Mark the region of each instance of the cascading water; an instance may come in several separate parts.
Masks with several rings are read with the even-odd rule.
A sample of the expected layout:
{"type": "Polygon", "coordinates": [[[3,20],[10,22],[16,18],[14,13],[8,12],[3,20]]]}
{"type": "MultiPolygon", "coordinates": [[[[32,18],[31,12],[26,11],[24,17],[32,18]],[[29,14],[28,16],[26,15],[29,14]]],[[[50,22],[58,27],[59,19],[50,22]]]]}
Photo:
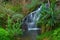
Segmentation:
{"type": "Polygon", "coordinates": [[[38,21],[41,15],[40,13],[42,8],[42,6],[39,7],[41,8],[39,8],[35,11],[32,12],[23,19],[22,24],[22,28],[25,32],[24,33],[25,37],[28,37],[26,38],[30,37],[31,38],[27,40],[36,40],[36,37],[38,33],[37,34],[37,30],[40,30],[40,28],[37,28],[36,22],[38,21]]]}

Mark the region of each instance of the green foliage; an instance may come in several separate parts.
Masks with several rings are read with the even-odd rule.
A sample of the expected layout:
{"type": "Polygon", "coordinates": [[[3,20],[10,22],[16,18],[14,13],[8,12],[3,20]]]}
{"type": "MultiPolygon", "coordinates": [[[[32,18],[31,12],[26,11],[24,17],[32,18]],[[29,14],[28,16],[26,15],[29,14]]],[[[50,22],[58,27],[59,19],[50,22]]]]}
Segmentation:
{"type": "Polygon", "coordinates": [[[6,14],[3,13],[3,12],[0,11],[0,26],[2,26],[3,27],[6,24],[6,16],[5,16],[6,14]],[[5,17],[5,18],[4,18],[5,17]]]}
{"type": "MultiPolygon", "coordinates": [[[[59,23],[57,23],[58,21],[57,21],[57,17],[56,16],[59,15],[60,12],[59,12],[60,10],[56,10],[56,4],[55,4],[56,0],[53,1],[53,0],[50,0],[52,2],[50,3],[50,7],[47,10],[45,4],[43,4],[43,8],[41,14],[43,15],[41,16],[40,20],[37,22],[40,23],[40,26],[44,25],[47,26],[47,30],[49,26],[51,28],[53,26],[53,28],[51,29],[51,31],[45,32],[44,34],[42,34],[37,37],[37,40],[44,40],[45,39],[45,40],[60,40],[60,26],[59,25],[60,25],[60,22],[59,23]],[[54,30],[54,28],[56,29],[54,30]],[[56,28],[55,27],[56,27],[56,28]]],[[[45,29],[46,30],[46,29],[45,29]]]]}
{"type": "Polygon", "coordinates": [[[50,31],[40,35],[40,36],[37,37],[37,40],[43,40],[44,38],[48,38],[48,40],[60,40],[60,28],[57,28],[57,29],[50,31]]]}
{"type": "MultiPolygon", "coordinates": [[[[13,11],[5,7],[4,7],[1,4],[0,7],[1,9],[0,9],[0,26],[3,26],[4,28],[6,28],[7,32],[9,33],[9,36],[8,36],[11,40],[14,40],[14,36],[19,36],[20,37],[22,35],[23,32],[22,32],[22,29],[20,28],[21,27],[21,22],[20,23],[21,19],[22,19],[23,15],[20,14],[19,13],[17,13],[14,11],[15,9],[13,11]],[[8,16],[10,16],[8,17],[8,16]],[[6,28],[7,27],[7,28],[6,28]]],[[[5,39],[10,40],[8,38],[5,39]]],[[[18,9],[17,9],[18,10],[18,9]]]]}
{"type": "Polygon", "coordinates": [[[46,9],[46,6],[43,4],[42,12],[41,13],[42,15],[40,19],[39,23],[42,24],[49,26],[50,26],[54,25],[55,18],[55,14],[53,10],[50,8],[46,9]]]}
{"type": "Polygon", "coordinates": [[[56,3],[55,5],[56,1],[51,1],[50,5],[49,7],[49,3],[46,7],[45,5],[47,4],[42,4],[43,8],[42,6],[42,11],[40,12],[41,16],[40,20],[38,22],[39,24],[47,26],[54,26],[55,23],[56,25],[57,20],[56,22],[56,17],[59,12],[55,9],[56,7],[56,3]]]}
{"type": "Polygon", "coordinates": [[[5,27],[7,18],[7,17],[9,14],[11,18],[15,20],[19,19],[20,21],[23,17],[23,15],[14,11],[11,10],[1,5],[0,6],[1,10],[0,8],[0,25],[5,27]]]}
{"type": "Polygon", "coordinates": [[[17,5],[15,6],[9,3],[8,2],[5,6],[6,8],[11,10],[15,12],[21,13],[22,11],[22,6],[21,5],[17,5]]]}
{"type": "Polygon", "coordinates": [[[55,32],[52,34],[52,38],[50,39],[55,40],[60,40],[60,28],[57,29],[53,31],[55,32]]]}
{"type": "Polygon", "coordinates": [[[54,30],[47,32],[43,34],[41,34],[37,36],[37,40],[43,40],[44,38],[48,38],[52,35],[53,31],[54,30]]]}
{"type": "Polygon", "coordinates": [[[36,7],[40,5],[40,3],[41,5],[40,0],[31,0],[31,3],[26,5],[27,9],[31,12],[36,9],[36,7]]]}
{"type": "Polygon", "coordinates": [[[9,32],[10,36],[13,36],[11,37],[16,36],[21,36],[22,34],[23,33],[21,28],[19,27],[21,27],[21,23],[19,21],[18,23],[18,19],[16,23],[14,22],[13,21],[10,17],[8,17],[7,24],[7,31],[9,32]]]}
{"type": "MultiPolygon", "coordinates": [[[[23,34],[22,29],[20,28],[21,27],[21,19],[23,18],[23,15],[21,15],[20,13],[24,13],[22,11],[23,6],[22,5],[12,5],[12,4],[10,4],[9,2],[7,3],[7,2],[3,2],[2,6],[0,5],[0,26],[4,26],[5,27],[6,26],[7,27],[5,31],[4,29],[0,28],[0,40],[10,40],[10,38],[11,38],[11,40],[14,40],[14,36],[17,36],[18,37],[18,36],[21,36],[23,34]],[[6,30],[8,30],[6,31],[6,30]],[[9,37],[11,37],[9,38],[9,37]]],[[[50,7],[46,9],[46,7],[45,4],[42,4],[43,5],[42,11],[40,13],[41,14],[40,20],[37,22],[40,25],[41,28],[44,25],[44,28],[46,25],[47,27],[51,27],[54,26],[53,28],[55,27],[59,29],[51,30],[52,31],[46,32],[46,33],[42,34],[37,37],[37,40],[43,40],[44,38],[47,38],[48,40],[60,40],[60,28],[58,28],[58,25],[60,25],[60,23],[57,23],[57,20],[56,20],[57,18],[56,16],[58,16],[60,12],[60,10],[57,10],[55,8],[56,7],[56,4],[55,3],[56,3],[56,0],[50,0],[51,2],[50,2],[50,7]],[[55,25],[57,25],[55,26],[55,25]]],[[[27,8],[27,11],[31,12],[36,9],[36,7],[38,7],[41,4],[40,2],[40,0],[32,0],[31,3],[27,4],[25,6],[27,8]]],[[[17,40],[15,39],[15,40],[17,40]]],[[[60,27],[60,26],[59,26],[60,27]]],[[[46,29],[45,29],[46,30],[46,29]]]]}
{"type": "Polygon", "coordinates": [[[10,40],[8,31],[4,30],[6,29],[0,28],[0,40],[10,40]]]}

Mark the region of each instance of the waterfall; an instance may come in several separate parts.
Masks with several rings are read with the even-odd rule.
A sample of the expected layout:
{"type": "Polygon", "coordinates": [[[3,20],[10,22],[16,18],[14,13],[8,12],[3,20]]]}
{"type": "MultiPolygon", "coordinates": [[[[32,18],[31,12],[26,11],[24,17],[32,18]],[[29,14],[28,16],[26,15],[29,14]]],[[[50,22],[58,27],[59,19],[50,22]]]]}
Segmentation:
{"type": "MultiPolygon", "coordinates": [[[[41,4],[40,8],[39,8],[36,10],[32,12],[25,17],[22,22],[22,29],[25,31],[26,35],[30,36],[30,40],[36,40],[36,37],[38,33],[36,32],[41,29],[39,28],[37,28],[36,22],[38,21],[41,16],[41,13],[40,13],[42,10],[42,6],[41,4]]],[[[45,6],[47,6],[46,4],[45,6]]]]}

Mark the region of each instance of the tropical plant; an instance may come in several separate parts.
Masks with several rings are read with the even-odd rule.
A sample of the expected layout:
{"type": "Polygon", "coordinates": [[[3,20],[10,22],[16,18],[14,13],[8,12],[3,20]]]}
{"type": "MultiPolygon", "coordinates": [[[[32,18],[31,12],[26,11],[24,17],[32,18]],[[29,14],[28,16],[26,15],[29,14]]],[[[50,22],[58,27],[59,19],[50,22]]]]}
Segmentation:
{"type": "Polygon", "coordinates": [[[37,40],[60,40],[60,27],[56,29],[45,33],[40,35],[40,36],[37,37],[37,40]]]}
{"type": "Polygon", "coordinates": [[[1,7],[0,12],[0,26],[5,27],[3,28],[7,27],[4,25],[6,25],[6,21],[9,14],[11,18],[15,20],[14,21],[18,19],[21,20],[23,17],[23,15],[21,14],[11,10],[6,8],[7,7],[3,7],[5,6],[0,5],[0,9],[1,7]]]}
{"type": "Polygon", "coordinates": [[[60,11],[59,13],[60,10],[56,10],[56,0],[52,1],[54,0],[50,0],[51,2],[50,1],[50,5],[46,10],[46,6],[43,4],[44,5],[41,13],[42,15],[39,22],[42,29],[42,31],[43,33],[37,37],[37,40],[60,40],[60,35],[59,33],[60,29],[59,31],[60,27],[60,21],[58,24],[57,17],[58,19],[57,15],[59,15],[60,11]],[[50,31],[48,30],[51,29],[50,31]]]}
{"type": "Polygon", "coordinates": [[[43,4],[42,11],[39,13],[42,14],[41,19],[40,17],[40,21],[37,22],[39,22],[41,27],[42,27],[43,33],[45,30],[45,32],[51,29],[53,25],[54,27],[57,21],[56,20],[56,14],[58,13],[55,8],[56,6],[55,2],[51,2],[51,3],[47,5],[48,4],[43,4]],[[45,5],[46,5],[46,6],[45,7],[45,5]]]}
{"type": "Polygon", "coordinates": [[[13,36],[11,37],[16,36],[21,36],[22,34],[23,33],[21,27],[20,29],[21,25],[21,22],[17,20],[17,22],[13,22],[13,21],[9,16],[7,22],[7,26],[6,30],[9,32],[10,36],[13,36]]]}
{"type": "Polygon", "coordinates": [[[0,28],[0,40],[10,40],[8,31],[4,30],[6,29],[0,28]]]}

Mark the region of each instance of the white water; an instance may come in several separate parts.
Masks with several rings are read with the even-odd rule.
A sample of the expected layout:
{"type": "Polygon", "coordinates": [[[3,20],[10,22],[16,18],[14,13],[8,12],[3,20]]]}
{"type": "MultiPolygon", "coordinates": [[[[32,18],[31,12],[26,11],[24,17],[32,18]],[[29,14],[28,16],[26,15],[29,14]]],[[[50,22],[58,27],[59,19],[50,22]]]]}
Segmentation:
{"type": "MultiPolygon", "coordinates": [[[[40,8],[39,8],[36,10],[32,12],[23,19],[23,24],[22,22],[23,25],[22,26],[23,28],[21,29],[25,30],[25,35],[26,33],[25,37],[26,37],[30,36],[30,40],[36,40],[36,37],[38,34],[37,30],[38,31],[42,29],[38,28],[37,27],[36,22],[39,20],[42,14],[41,15],[42,8],[43,6],[41,4],[40,8]],[[24,29],[24,27],[25,27],[25,28],[24,29]],[[26,36],[27,35],[29,36],[26,36]]],[[[47,10],[49,7],[49,5],[47,4],[45,6],[47,10]]]]}
{"type": "MultiPolygon", "coordinates": [[[[23,25],[22,26],[24,31],[24,26],[27,30],[25,32],[28,35],[27,37],[30,36],[30,40],[36,40],[36,37],[38,33],[36,32],[41,29],[40,28],[37,28],[36,22],[39,20],[40,16],[42,15],[40,13],[41,12],[42,6],[40,6],[40,8],[37,9],[37,10],[30,13],[29,15],[28,15],[23,19],[23,25]],[[26,24],[24,25],[24,24],[26,24]],[[25,26],[26,25],[26,26],[25,26]]],[[[26,35],[25,36],[26,36],[26,35]]]]}

